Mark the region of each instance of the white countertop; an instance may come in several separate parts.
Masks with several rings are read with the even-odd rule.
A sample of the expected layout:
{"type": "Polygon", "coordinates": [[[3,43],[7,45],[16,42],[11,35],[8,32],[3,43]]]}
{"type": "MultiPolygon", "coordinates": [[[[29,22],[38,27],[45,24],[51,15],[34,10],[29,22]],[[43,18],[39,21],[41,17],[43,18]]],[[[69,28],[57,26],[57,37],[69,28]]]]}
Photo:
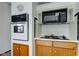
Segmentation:
{"type": "MultiPolygon", "coordinates": [[[[39,38],[33,38],[36,40],[43,40],[54,41],[66,42],[74,42],[79,43],[79,41],[75,40],[68,40],[56,39],[51,39],[39,38]]],[[[24,41],[12,40],[12,43],[24,44],[29,45],[29,42],[28,41],[24,41]]]]}
{"type": "Polygon", "coordinates": [[[36,40],[43,40],[54,41],[58,41],[69,42],[74,42],[79,43],[79,41],[75,40],[68,40],[56,39],[52,39],[40,38],[33,38],[36,40]]]}
{"type": "Polygon", "coordinates": [[[29,41],[22,41],[16,40],[12,40],[12,43],[22,44],[29,45],[29,41]]]}

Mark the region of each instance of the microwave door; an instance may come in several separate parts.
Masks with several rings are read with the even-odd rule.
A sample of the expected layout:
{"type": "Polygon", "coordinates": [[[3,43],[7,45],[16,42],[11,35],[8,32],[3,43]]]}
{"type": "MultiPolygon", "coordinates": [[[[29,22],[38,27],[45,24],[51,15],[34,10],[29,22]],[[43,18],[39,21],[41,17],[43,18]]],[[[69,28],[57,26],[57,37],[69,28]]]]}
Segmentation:
{"type": "Polygon", "coordinates": [[[60,12],[59,17],[60,22],[63,22],[61,23],[66,22],[67,22],[67,16],[66,12],[60,12]]]}
{"type": "Polygon", "coordinates": [[[58,22],[58,16],[52,15],[48,15],[44,17],[44,22],[48,22],[49,23],[54,22],[58,22]]]}

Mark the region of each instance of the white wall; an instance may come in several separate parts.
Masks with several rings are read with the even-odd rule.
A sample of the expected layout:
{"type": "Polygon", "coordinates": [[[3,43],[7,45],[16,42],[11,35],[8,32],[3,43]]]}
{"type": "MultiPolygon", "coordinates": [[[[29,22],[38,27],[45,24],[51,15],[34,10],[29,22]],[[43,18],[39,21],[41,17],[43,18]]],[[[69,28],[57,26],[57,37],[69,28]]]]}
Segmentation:
{"type": "Polygon", "coordinates": [[[33,36],[33,40],[32,43],[33,41],[32,46],[33,46],[32,51],[34,52],[32,52],[34,56],[35,54],[35,46],[34,33],[34,17],[38,17],[37,16],[36,8],[37,4],[36,2],[32,2],[32,23],[33,21],[32,26],[32,30],[33,28],[32,32],[33,36]]]}
{"type": "Polygon", "coordinates": [[[10,50],[11,45],[10,47],[11,44],[10,35],[10,19],[11,15],[10,17],[11,12],[10,11],[10,7],[8,3],[4,3],[0,2],[0,54],[5,52],[9,50],[10,50]]]}
{"type": "MultiPolygon", "coordinates": [[[[75,13],[79,12],[79,2],[77,2],[75,6],[77,7],[75,8],[75,13]]],[[[78,43],[78,47],[77,47],[78,49],[77,50],[78,50],[78,52],[79,52],[79,43],[78,43]]],[[[77,23],[77,16],[75,17],[76,22],[75,23],[77,23]]],[[[77,30],[77,24],[76,24],[76,26],[74,26],[76,29],[77,30]]],[[[77,37],[77,31],[76,31],[76,37],[77,37]]],[[[73,28],[73,30],[75,29],[73,28]]],[[[79,55],[79,53],[77,53],[79,55]]],[[[73,34],[74,34],[74,33],[73,34]]],[[[74,36],[74,35],[73,35],[74,36]]]]}
{"type": "MultiPolygon", "coordinates": [[[[39,30],[43,29],[42,30],[40,35],[42,36],[43,35],[53,34],[58,35],[64,35],[68,38],[72,39],[77,40],[77,36],[76,31],[77,33],[76,26],[77,26],[76,23],[77,25],[75,18],[74,19],[75,9],[76,11],[75,7],[75,3],[71,2],[66,2],[68,3],[64,2],[59,2],[61,3],[51,3],[40,5],[37,6],[37,12],[38,14],[42,12],[42,11],[46,11],[51,10],[65,8],[69,8],[67,9],[71,11],[68,11],[68,21],[71,21],[69,23],[71,24],[59,24],[45,25],[41,25],[41,28],[39,24],[39,26],[41,29],[39,30]],[[72,10],[72,14],[71,12],[72,10]],[[71,15],[72,15],[72,16],[71,17],[71,15]]],[[[39,33],[40,33],[40,32],[39,31],[39,33]]]]}
{"type": "Polygon", "coordinates": [[[52,34],[60,36],[62,35],[66,35],[68,38],[69,34],[69,29],[68,25],[70,24],[60,24],[54,25],[56,24],[52,25],[42,25],[42,35],[48,35],[52,34]]]}

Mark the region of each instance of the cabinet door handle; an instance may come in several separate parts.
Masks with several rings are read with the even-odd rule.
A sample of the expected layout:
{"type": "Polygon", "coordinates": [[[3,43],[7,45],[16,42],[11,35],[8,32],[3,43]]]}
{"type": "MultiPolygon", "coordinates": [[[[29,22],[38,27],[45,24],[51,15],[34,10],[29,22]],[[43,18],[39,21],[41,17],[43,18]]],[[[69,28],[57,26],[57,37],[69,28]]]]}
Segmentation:
{"type": "Polygon", "coordinates": [[[18,48],[17,49],[18,51],[18,48]]]}

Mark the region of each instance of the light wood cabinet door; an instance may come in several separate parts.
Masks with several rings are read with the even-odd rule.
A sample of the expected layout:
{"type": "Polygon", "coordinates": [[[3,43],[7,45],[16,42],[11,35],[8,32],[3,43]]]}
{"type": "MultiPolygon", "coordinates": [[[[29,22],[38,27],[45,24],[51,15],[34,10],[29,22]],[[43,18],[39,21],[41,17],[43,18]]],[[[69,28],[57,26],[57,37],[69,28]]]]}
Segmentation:
{"type": "Polygon", "coordinates": [[[17,44],[13,44],[13,56],[19,56],[20,51],[19,50],[19,45],[17,44]]]}
{"type": "Polygon", "coordinates": [[[74,49],[60,48],[58,47],[54,47],[52,48],[53,52],[52,55],[55,56],[76,56],[76,50],[74,49]]]}
{"type": "Polygon", "coordinates": [[[36,46],[36,56],[52,56],[52,48],[49,46],[38,46],[40,45],[36,46]]]}
{"type": "Polygon", "coordinates": [[[53,45],[52,51],[53,49],[53,55],[56,56],[76,56],[76,54],[77,44],[73,42],[55,42],[54,40],[53,45]]]}
{"type": "Polygon", "coordinates": [[[36,51],[35,49],[36,56],[76,56],[77,54],[77,44],[72,42],[60,42],[56,41],[58,42],[52,41],[54,42],[50,41],[46,41],[42,40],[44,41],[40,40],[36,40],[35,43],[36,49],[35,47],[36,51]]]}
{"type": "Polygon", "coordinates": [[[13,56],[28,56],[29,54],[29,46],[28,45],[20,44],[13,43],[13,56]]]}
{"type": "Polygon", "coordinates": [[[20,43],[20,56],[28,56],[29,54],[29,49],[28,45],[21,45],[20,43]]]}

